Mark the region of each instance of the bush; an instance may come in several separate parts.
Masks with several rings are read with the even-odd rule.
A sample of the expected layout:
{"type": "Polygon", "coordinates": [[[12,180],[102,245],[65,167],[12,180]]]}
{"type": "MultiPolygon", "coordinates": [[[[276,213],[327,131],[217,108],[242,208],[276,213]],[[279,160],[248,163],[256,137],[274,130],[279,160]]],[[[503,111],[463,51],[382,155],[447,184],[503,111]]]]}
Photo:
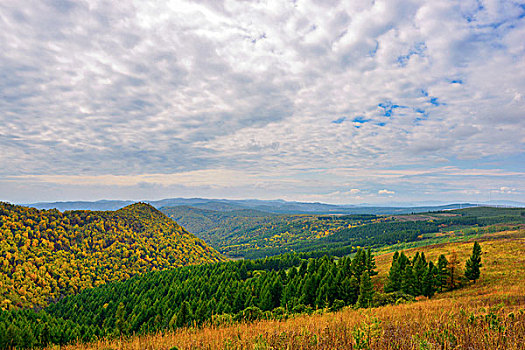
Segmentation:
{"type": "Polygon", "coordinates": [[[219,315],[212,315],[211,322],[212,325],[217,326],[226,325],[230,325],[234,323],[234,319],[233,319],[232,315],[228,314],[223,314],[219,315]]]}
{"type": "Polygon", "coordinates": [[[248,322],[252,322],[263,318],[264,314],[262,310],[257,307],[253,306],[252,307],[248,307],[243,310],[236,315],[236,320],[248,322]]]}
{"type": "Polygon", "coordinates": [[[292,310],[293,313],[305,313],[310,314],[314,311],[313,310],[311,306],[307,306],[303,304],[297,304],[292,310]]]}
{"type": "Polygon", "coordinates": [[[330,309],[330,311],[338,311],[342,309],[345,305],[344,301],[337,299],[335,299],[330,309]]]}
{"type": "Polygon", "coordinates": [[[278,320],[287,319],[288,317],[288,315],[285,308],[283,307],[278,307],[273,310],[272,309],[273,318],[278,320]]]}
{"type": "Polygon", "coordinates": [[[400,291],[395,291],[397,292],[385,293],[375,292],[372,302],[372,305],[375,307],[382,306],[390,304],[396,304],[403,303],[416,300],[412,295],[404,293],[400,291]]]}

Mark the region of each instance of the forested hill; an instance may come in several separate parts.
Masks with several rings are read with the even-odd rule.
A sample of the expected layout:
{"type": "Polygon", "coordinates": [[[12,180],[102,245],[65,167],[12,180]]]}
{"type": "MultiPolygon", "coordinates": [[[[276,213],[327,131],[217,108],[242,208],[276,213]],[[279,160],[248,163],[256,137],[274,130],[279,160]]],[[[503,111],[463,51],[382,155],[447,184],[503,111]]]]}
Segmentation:
{"type": "Polygon", "coordinates": [[[67,211],[62,213],[57,210],[39,210],[0,202],[0,309],[9,309],[23,307],[44,306],[51,300],[111,281],[124,280],[139,273],[201,263],[217,262],[225,260],[218,252],[174,222],[152,206],[142,203],[137,203],[115,211],[67,211]]]}

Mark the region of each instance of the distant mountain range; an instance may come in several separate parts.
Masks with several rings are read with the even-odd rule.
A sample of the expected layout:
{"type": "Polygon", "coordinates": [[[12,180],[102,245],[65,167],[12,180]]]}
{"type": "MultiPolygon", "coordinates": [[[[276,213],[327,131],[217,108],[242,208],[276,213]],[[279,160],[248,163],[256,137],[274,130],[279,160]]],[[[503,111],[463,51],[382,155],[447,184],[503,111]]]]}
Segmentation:
{"type": "MultiPolygon", "coordinates": [[[[447,204],[436,202],[432,204],[420,203],[391,203],[380,206],[370,204],[356,205],[338,205],[321,203],[297,202],[278,200],[258,200],[254,199],[238,200],[197,198],[173,198],[154,201],[143,201],[157,208],[180,206],[190,206],[196,208],[224,212],[244,210],[255,210],[268,213],[279,214],[402,214],[433,211],[457,209],[479,206],[494,206],[525,207],[525,203],[509,201],[492,201],[484,203],[463,203],[447,204]]],[[[23,205],[40,209],[51,209],[55,208],[61,211],[70,210],[116,210],[134,203],[134,201],[124,200],[102,200],[98,201],[39,202],[23,205]]]]}

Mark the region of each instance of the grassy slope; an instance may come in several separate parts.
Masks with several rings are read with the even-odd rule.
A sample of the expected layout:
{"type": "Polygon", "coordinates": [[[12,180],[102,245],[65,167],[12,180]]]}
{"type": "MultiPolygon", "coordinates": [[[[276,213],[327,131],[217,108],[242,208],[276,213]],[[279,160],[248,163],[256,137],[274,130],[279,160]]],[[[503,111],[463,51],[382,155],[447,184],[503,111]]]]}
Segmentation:
{"type": "MultiPolygon", "coordinates": [[[[284,321],[273,320],[219,327],[207,327],[200,329],[184,329],[176,332],[137,337],[124,341],[101,341],[95,344],[71,346],[66,349],[170,349],[174,346],[182,349],[365,349],[369,346],[373,349],[524,349],[525,335],[525,238],[525,228],[518,230],[487,234],[477,238],[484,253],[481,279],[475,284],[462,289],[438,295],[434,298],[409,304],[393,305],[368,310],[347,308],[339,312],[300,316],[284,321]],[[356,347],[358,338],[367,343],[360,347],[356,347]]],[[[424,251],[427,258],[436,261],[439,254],[456,251],[462,264],[470,254],[473,245],[472,241],[441,244],[404,251],[411,257],[417,251],[424,251]]],[[[390,265],[392,253],[376,256],[379,274],[375,279],[376,284],[382,284],[390,265]]]]}

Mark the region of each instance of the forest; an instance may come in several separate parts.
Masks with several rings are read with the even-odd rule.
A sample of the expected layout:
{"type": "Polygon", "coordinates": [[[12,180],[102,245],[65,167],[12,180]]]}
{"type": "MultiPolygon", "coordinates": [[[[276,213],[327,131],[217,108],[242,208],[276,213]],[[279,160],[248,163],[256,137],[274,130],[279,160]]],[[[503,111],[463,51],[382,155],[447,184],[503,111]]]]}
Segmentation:
{"type": "Polygon", "coordinates": [[[162,207],[161,211],[185,227],[193,233],[227,256],[235,258],[262,258],[267,256],[280,254],[291,250],[283,247],[287,245],[307,240],[313,240],[330,235],[344,228],[353,227],[371,223],[389,220],[388,218],[369,214],[341,215],[279,215],[252,210],[216,211],[186,206],[162,207]]]}
{"type": "Polygon", "coordinates": [[[378,216],[361,214],[357,215],[265,215],[261,212],[251,210],[222,212],[185,206],[160,208],[165,214],[188,227],[192,228],[194,233],[228,257],[254,259],[291,252],[322,252],[336,256],[342,256],[356,252],[359,247],[369,246],[373,248],[377,248],[404,242],[419,242],[438,235],[453,232],[461,234],[472,234],[481,228],[496,224],[512,223],[516,224],[525,223],[525,210],[518,208],[472,208],[457,210],[438,211],[415,215],[378,216]]]}
{"type": "Polygon", "coordinates": [[[160,212],[149,205],[141,203],[134,204],[117,211],[96,212],[90,211],[67,211],[63,213],[56,210],[39,210],[0,202],[0,309],[41,307],[66,295],[71,294],[112,281],[127,279],[136,274],[199,263],[225,261],[219,253],[160,212]]]}
{"type": "MultiPolygon", "coordinates": [[[[113,282],[69,296],[37,312],[30,309],[6,311],[0,312],[0,348],[16,347],[27,348],[49,344],[65,344],[79,340],[86,342],[100,338],[152,333],[159,331],[206,324],[226,324],[238,321],[249,322],[264,318],[282,319],[294,314],[341,310],[344,306],[363,307],[379,306],[413,300],[418,295],[433,296],[435,292],[458,288],[467,278],[458,275],[459,260],[453,257],[448,261],[443,254],[436,263],[426,261],[424,254],[417,253],[412,259],[397,252],[394,256],[387,283],[384,288],[374,286],[371,277],[377,275],[375,259],[370,250],[359,249],[353,258],[347,257],[336,259],[327,255],[319,258],[302,259],[298,254],[288,254],[271,258],[190,266],[164,271],[151,272],[122,282],[113,282]]],[[[469,279],[479,278],[481,248],[476,242],[470,262],[469,279]]]]}

